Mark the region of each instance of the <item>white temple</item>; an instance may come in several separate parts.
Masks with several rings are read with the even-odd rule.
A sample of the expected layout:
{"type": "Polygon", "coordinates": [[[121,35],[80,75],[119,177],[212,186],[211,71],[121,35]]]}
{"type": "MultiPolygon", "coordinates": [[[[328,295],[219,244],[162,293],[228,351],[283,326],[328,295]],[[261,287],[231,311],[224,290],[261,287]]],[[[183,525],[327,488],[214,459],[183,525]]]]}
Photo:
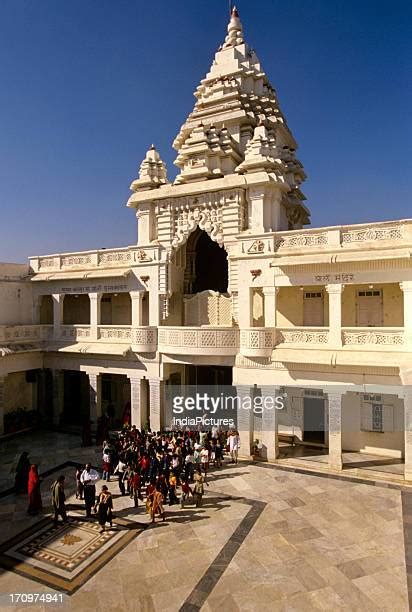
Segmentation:
{"type": "Polygon", "coordinates": [[[239,15],[234,8],[224,42],[217,52],[209,71],[195,91],[196,103],[173,143],[179,175],[170,183],[160,154],[152,144],[140,166],[127,206],[135,210],[138,223],[138,243],[129,247],[31,257],[28,265],[0,264],[0,434],[21,428],[21,408],[58,427],[77,426],[88,417],[95,423],[109,403],[115,406],[118,423],[130,401],[133,424],[158,430],[166,426],[163,403],[165,384],[234,384],[242,394],[270,388],[286,397],[285,409],[273,412],[269,421],[251,413],[238,415],[242,455],[275,461],[290,461],[296,445],[303,463],[306,448],[322,450],[319,469],[341,470],[346,452],[404,460],[404,478],[412,479],[412,220],[312,228],[301,185],[306,175],[296,155],[297,144],[279,107],[277,96],[254,51],[247,45],[239,15]],[[293,449],[281,458],[279,444],[293,449]]]}

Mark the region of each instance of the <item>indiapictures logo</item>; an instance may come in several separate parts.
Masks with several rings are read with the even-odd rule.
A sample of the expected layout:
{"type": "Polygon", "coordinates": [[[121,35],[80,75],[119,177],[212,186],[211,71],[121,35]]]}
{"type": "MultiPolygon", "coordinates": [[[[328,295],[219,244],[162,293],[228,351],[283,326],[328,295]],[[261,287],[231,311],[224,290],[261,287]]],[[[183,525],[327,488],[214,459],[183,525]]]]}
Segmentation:
{"type": "Polygon", "coordinates": [[[69,534],[66,534],[61,541],[62,545],[73,545],[81,541],[81,538],[77,536],[69,534]]]}

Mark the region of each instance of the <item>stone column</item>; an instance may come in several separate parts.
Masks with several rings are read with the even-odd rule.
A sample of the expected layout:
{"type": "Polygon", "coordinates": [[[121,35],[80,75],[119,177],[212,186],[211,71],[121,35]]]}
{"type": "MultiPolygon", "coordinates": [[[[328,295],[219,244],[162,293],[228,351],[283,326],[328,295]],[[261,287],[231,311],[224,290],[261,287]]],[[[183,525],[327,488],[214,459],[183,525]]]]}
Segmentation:
{"type": "Polygon", "coordinates": [[[90,340],[97,340],[99,336],[98,333],[98,327],[101,322],[101,303],[102,293],[89,293],[90,307],[90,340]]]}
{"type": "Polygon", "coordinates": [[[91,373],[87,373],[89,380],[90,406],[90,413],[89,417],[91,422],[92,422],[92,426],[96,426],[98,420],[102,415],[102,408],[101,401],[102,397],[101,388],[101,377],[99,374],[91,373]]]}
{"type": "Polygon", "coordinates": [[[329,468],[336,471],[341,471],[343,466],[342,457],[342,401],[343,393],[332,392],[328,393],[329,439],[329,468]]]}
{"type": "Polygon", "coordinates": [[[149,379],[149,395],[150,417],[149,415],[150,423],[150,427],[152,431],[158,431],[162,429],[163,406],[164,381],[157,379],[149,379]]]}
{"type": "Polygon", "coordinates": [[[240,442],[239,457],[250,459],[251,457],[251,447],[253,442],[254,426],[253,411],[249,409],[242,408],[242,400],[245,401],[245,398],[253,398],[252,389],[248,386],[236,386],[236,390],[238,398],[237,419],[237,427],[240,438],[240,442]]]}
{"type": "Polygon", "coordinates": [[[34,325],[38,325],[40,324],[41,314],[41,307],[42,297],[44,296],[36,296],[33,298],[32,311],[32,321],[34,325]]]}
{"type": "Polygon", "coordinates": [[[263,287],[264,301],[265,327],[274,328],[276,327],[276,297],[279,290],[277,287],[263,287]]]}
{"type": "Polygon", "coordinates": [[[135,425],[139,430],[145,425],[142,421],[142,404],[141,406],[142,398],[141,387],[142,383],[141,379],[129,376],[130,383],[131,399],[131,425],[135,425]]]}
{"type": "Polygon", "coordinates": [[[63,323],[63,312],[64,294],[52,294],[53,304],[53,332],[55,341],[60,339],[61,326],[63,323]]]}
{"type": "Polygon", "coordinates": [[[334,348],[340,348],[342,345],[342,333],[341,329],[342,325],[342,314],[341,299],[343,287],[341,284],[331,284],[326,286],[326,290],[329,295],[329,345],[334,348]]]}
{"type": "Polygon", "coordinates": [[[404,342],[406,347],[410,349],[412,346],[412,281],[405,281],[400,283],[400,286],[403,293],[403,301],[404,335],[404,342]]]}
{"type": "Polygon", "coordinates": [[[412,481],[412,386],[405,386],[403,395],[404,405],[404,461],[405,465],[404,470],[404,474],[405,480],[409,480],[412,481]]]}
{"type": "Polygon", "coordinates": [[[64,370],[53,370],[52,377],[53,375],[53,425],[56,426],[60,425],[60,421],[64,410],[64,370]]]}
{"type": "Polygon", "coordinates": [[[262,388],[262,400],[263,404],[262,421],[262,457],[270,461],[275,461],[279,456],[278,429],[278,408],[275,399],[279,394],[279,389],[276,387],[266,386],[262,388]]]}
{"type": "Polygon", "coordinates": [[[5,385],[6,375],[0,375],[0,435],[4,435],[4,416],[5,408],[4,410],[5,398],[4,392],[5,388],[5,385]]]}
{"type": "Polygon", "coordinates": [[[130,291],[131,305],[131,321],[132,327],[137,327],[142,326],[142,304],[143,296],[144,292],[140,291],[130,291]]]}
{"type": "Polygon", "coordinates": [[[37,379],[37,406],[42,422],[44,422],[47,418],[46,395],[46,373],[45,369],[38,370],[37,379]]]}

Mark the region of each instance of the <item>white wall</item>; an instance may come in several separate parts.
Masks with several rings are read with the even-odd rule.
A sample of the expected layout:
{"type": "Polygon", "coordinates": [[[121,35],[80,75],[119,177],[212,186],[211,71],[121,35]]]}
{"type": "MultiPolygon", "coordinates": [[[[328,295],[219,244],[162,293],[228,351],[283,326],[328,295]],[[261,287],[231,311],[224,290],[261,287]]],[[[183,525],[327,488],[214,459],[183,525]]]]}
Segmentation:
{"type": "Polygon", "coordinates": [[[32,308],[32,288],[29,280],[23,280],[28,273],[28,265],[24,264],[14,264],[0,263],[0,325],[8,325],[31,324],[33,315],[32,308]]]}

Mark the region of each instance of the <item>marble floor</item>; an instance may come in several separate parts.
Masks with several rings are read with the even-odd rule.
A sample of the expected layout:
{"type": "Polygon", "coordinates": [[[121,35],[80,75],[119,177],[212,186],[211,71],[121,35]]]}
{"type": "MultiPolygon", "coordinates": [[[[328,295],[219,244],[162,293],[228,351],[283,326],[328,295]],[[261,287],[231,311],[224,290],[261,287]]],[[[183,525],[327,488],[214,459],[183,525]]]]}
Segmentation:
{"type": "MultiPolygon", "coordinates": [[[[406,487],[365,484],[308,474],[287,472],[272,466],[241,462],[235,466],[227,464],[211,473],[202,508],[167,506],[166,521],[150,525],[144,507],[133,508],[129,497],[120,497],[116,482],[109,485],[113,492],[117,525],[110,554],[110,541],[102,544],[100,561],[83,575],[72,591],[37,574],[23,571],[18,559],[0,573],[0,593],[60,593],[63,600],[60,604],[13,605],[13,609],[47,610],[162,611],[275,611],[346,610],[363,611],[388,610],[400,612],[409,610],[407,568],[412,568],[412,495],[406,487]],[[122,542],[122,532],[134,532],[122,542]]],[[[63,534],[58,533],[50,549],[75,557],[77,548],[82,551],[80,538],[94,539],[95,522],[88,528],[79,524],[84,514],[82,502],[74,498],[74,471],[68,461],[96,461],[95,450],[76,447],[78,439],[57,434],[37,434],[36,439],[26,439],[26,448],[41,458],[41,469],[53,470],[53,463],[67,476],[69,513],[73,518],[72,528],[63,534]],[[70,553],[64,544],[75,542],[75,548],[70,553]]],[[[42,485],[45,514],[39,517],[27,517],[25,496],[6,495],[0,501],[0,544],[3,555],[23,555],[20,541],[39,541],[47,529],[50,484],[57,474],[52,472],[44,478],[42,485]]],[[[89,562],[68,559],[78,574],[98,560],[100,548],[96,548],[89,562]]],[[[11,466],[25,441],[21,439],[12,449],[13,459],[2,449],[2,460],[11,466]]],[[[0,609],[8,609],[3,594],[0,609]]],[[[57,569],[50,572],[61,577],[57,569]]]]}

